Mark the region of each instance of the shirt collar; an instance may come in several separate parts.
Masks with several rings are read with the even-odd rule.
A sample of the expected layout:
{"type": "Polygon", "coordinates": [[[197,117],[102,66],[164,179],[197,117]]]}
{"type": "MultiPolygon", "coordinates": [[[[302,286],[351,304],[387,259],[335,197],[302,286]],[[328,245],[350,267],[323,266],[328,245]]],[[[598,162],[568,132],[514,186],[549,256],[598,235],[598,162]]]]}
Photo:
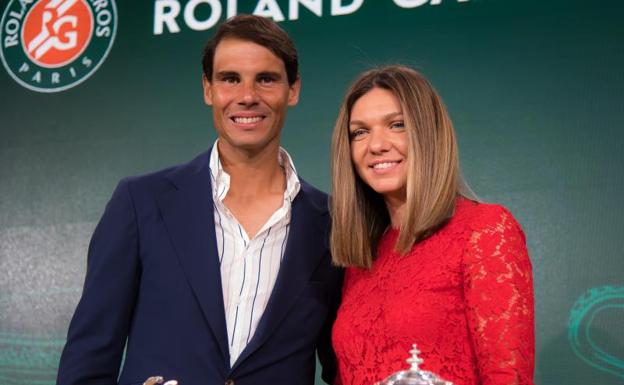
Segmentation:
{"type": "MultiPolygon", "coordinates": [[[[209,165],[212,188],[213,200],[221,202],[226,196],[230,186],[230,175],[223,169],[218,150],[218,138],[212,148],[210,156],[209,165]]],[[[279,163],[285,173],[286,179],[286,188],[284,192],[284,199],[292,202],[300,190],[300,182],[292,159],[286,150],[280,146],[278,156],[279,163]]]]}

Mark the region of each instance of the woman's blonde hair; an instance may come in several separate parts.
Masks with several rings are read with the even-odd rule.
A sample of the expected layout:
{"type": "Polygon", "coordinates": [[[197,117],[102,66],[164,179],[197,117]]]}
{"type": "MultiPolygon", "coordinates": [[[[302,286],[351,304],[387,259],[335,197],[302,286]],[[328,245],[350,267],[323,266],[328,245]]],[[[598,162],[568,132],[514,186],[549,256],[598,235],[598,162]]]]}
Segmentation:
{"type": "Polygon", "coordinates": [[[400,102],[408,138],[406,202],[405,212],[395,250],[405,255],[414,244],[430,235],[452,216],[456,198],[460,192],[460,179],[457,144],[454,129],[443,102],[431,85],[421,74],[410,68],[402,66],[388,66],[364,72],[352,85],[344,98],[334,129],[332,139],[332,195],[331,202],[332,228],[330,246],[335,265],[370,268],[375,257],[378,242],[391,222],[383,197],[374,191],[358,176],[352,163],[349,132],[350,113],[356,101],[372,89],[379,88],[391,91],[400,102]]]}

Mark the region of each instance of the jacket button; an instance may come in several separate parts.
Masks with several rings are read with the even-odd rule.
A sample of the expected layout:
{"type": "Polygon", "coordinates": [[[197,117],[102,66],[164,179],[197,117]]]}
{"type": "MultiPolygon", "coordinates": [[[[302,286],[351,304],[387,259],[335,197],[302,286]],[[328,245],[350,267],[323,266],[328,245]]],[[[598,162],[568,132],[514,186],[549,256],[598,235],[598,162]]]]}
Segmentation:
{"type": "Polygon", "coordinates": [[[225,381],[225,385],[234,385],[234,381],[232,379],[228,379],[225,381]]]}

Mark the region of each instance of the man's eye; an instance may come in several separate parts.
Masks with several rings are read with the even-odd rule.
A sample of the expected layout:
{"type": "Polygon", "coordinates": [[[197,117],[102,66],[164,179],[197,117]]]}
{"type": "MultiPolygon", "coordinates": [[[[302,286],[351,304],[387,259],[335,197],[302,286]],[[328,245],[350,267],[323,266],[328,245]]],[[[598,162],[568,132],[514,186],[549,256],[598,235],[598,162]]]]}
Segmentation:
{"type": "Polygon", "coordinates": [[[258,77],[258,81],[263,84],[269,84],[274,82],[276,80],[272,77],[268,76],[264,76],[259,78],[258,77]]]}
{"type": "Polygon", "coordinates": [[[222,78],[222,81],[226,83],[233,84],[238,83],[238,78],[233,76],[231,77],[226,77],[222,78]]]}

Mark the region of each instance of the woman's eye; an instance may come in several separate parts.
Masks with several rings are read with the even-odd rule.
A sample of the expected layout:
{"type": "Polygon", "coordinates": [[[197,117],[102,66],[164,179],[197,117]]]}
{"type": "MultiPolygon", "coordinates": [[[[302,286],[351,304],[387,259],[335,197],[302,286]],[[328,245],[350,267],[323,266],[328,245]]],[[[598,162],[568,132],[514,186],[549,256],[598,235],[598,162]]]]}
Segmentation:
{"type": "Polygon", "coordinates": [[[394,129],[404,129],[405,127],[404,122],[402,121],[396,121],[398,122],[393,122],[390,127],[394,129]]]}
{"type": "Polygon", "coordinates": [[[363,136],[366,132],[366,130],[362,129],[356,129],[349,132],[349,137],[351,140],[355,140],[363,136]]]}

